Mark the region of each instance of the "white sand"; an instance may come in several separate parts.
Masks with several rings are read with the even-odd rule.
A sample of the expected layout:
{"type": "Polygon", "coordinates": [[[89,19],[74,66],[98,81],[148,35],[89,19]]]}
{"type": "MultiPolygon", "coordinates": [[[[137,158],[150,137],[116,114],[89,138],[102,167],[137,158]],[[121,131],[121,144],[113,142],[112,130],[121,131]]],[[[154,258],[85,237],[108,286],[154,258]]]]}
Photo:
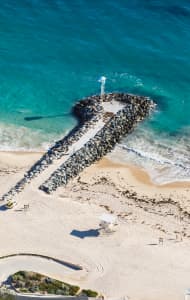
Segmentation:
{"type": "MultiPolygon", "coordinates": [[[[73,271],[66,274],[65,269],[58,270],[52,265],[51,272],[56,278],[80,285],[81,287],[94,289],[113,299],[121,299],[125,296],[135,300],[143,300],[184,299],[184,290],[190,286],[189,276],[190,264],[189,250],[190,246],[189,234],[190,224],[189,219],[184,217],[183,212],[190,212],[189,204],[190,186],[183,184],[160,187],[151,185],[146,174],[134,168],[109,163],[107,159],[85,170],[78,179],[73,180],[66,188],[59,188],[55,194],[49,196],[35,188],[27,189],[18,198],[18,204],[15,209],[6,211],[0,210],[0,255],[22,252],[38,253],[55,257],[84,266],[84,272],[73,271]],[[120,224],[116,233],[110,236],[88,237],[82,239],[72,234],[72,230],[81,231],[87,231],[91,229],[97,229],[99,225],[99,216],[108,210],[119,216],[120,224]],[[132,196],[127,197],[126,190],[132,193],[137,192],[137,200],[132,196]],[[25,213],[22,209],[24,204],[31,205],[29,211],[25,213]],[[163,245],[158,244],[159,236],[165,240],[163,245]],[[181,207],[182,212],[178,211],[177,204],[181,207]],[[142,201],[143,196],[148,202],[146,203],[142,201]]],[[[0,153],[0,184],[2,193],[8,190],[22,175],[40,154],[22,154],[0,153]]],[[[46,272],[47,268],[28,261],[34,267],[34,271],[46,272]]],[[[26,266],[24,261],[17,261],[13,264],[22,269],[26,266]]],[[[0,260],[0,278],[4,274],[2,262],[0,260]]],[[[6,275],[13,270],[8,266],[6,275]]]]}

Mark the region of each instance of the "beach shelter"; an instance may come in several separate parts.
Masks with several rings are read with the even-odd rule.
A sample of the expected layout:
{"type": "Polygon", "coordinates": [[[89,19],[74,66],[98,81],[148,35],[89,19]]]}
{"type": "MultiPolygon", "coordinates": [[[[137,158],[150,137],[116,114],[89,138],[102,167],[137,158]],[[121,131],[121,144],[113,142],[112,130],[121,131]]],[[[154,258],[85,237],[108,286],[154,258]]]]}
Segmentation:
{"type": "Polygon", "coordinates": [[[101,215],[99,219],[100,219],[100,222],[99,227],[100,225],[100,230],[104,230],[106,232],[114,232],[115,230],[115,226],[118,225],[117,221],[117,217],[112,214],[109,214],[105,213],[101,215]]]}

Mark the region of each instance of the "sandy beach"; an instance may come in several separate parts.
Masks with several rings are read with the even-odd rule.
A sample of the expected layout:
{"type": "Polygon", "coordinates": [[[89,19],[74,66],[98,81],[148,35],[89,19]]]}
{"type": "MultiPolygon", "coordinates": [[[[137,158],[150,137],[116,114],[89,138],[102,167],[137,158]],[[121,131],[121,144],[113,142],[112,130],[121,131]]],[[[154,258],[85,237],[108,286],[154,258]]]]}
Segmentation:
{"type": "MultiPolygon", "coordinates": [[[[0,256],[4,255],[22,252],[41,254],[59,258],[83,266],[83,272],[63,272],[52,269],[51,276],[73,283],[77,283],[81,287],[94,289],[105,295],[108,299],[130,299],[139,300],[184,299],[184,292],[190,285],[189,279],[190,259],[189,255],[190,237],[190,224],[189,220],[190,212],[190,183],[175,183],[163,186],[157,186],[152,183],[146,173],[136,167],[113,163],[108,158],[104,159],[90,167],[69,183],[66,188],[59,188],[53,195],[48,195],[39,190],[32,188],[20,193],[17,200],[18,204],[11,210],[4,211],[2,202],[0,209],[0,237],[1,241],[0,256]],[[106,212],[112,213],[118,217],[119,224],[115,233],[108,235],[92,236],[99,226],[99,217],[106,212]],[[23,209],[24,204],[29,204],[29,209],[26,213],[23,209]],[[161,237],[164,243],[158,243],[161,237]]],[[[41,153],[0,152],[0,177],[1,195],[9,190],[23,175],[34,162],[40,157],[41,153]]],[[[5,262],[0,262],[0,272],[7,268],[5,262]]],[[[22,268],[22,259],[17,267],[22,268]]]]}

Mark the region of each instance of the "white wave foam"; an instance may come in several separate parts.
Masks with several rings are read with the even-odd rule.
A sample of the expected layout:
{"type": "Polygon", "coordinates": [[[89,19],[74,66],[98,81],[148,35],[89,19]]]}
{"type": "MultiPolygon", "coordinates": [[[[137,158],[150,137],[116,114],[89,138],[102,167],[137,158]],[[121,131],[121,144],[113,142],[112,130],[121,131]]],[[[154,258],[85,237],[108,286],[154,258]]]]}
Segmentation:
{"type": "Polygon", "coordinates": [[[134,164],[142,168],[148,172],[153,182],[160,184],[164,184],[169,182],[180,181],[190,181],[190,159],[189,155],[190,143],[190,136],[187,136],[187,134],[182,134],[174,137],[168,136],[163,134],[159,136],[148,128],[142,126],[137,129],[122,142],[110,156],[114,160],[125,162],[130,164],[134,164]]]}
{"type": "MultiPolygon", "coordinates": [[[[144,126],[140,126],[133,133],[129,135],[123,140],[121,144],[117,146],[115,150],[110,156],[113,160],[134,164],[142,168],[148,172],[153,182],[160,184],[177,181],[190,181],[190,158],[189,154],[190,148],[190,132],[189,128],[185,128],[181,135],[170,137],[163,134],[158,136],[157,134],[144,126]]],[[[49,148],[60,136],[52,134],[45,133],[41,130],[34,130],[29,128],[7,124],[0,122],[0,151],[43,151],[49,148]]]]}
{"type": "Polygon", "coordinates": [[[10,124],[0,123],[0,151],[42,151],[48,149],[48,148],[52,142],[53,143],[57,137],[56,137],[52,134],[47,134],[40,130],[35,130],[22,126],[17,126],[10,124]]]}
{"type": "Polygon", "coordinates": [[[154,161],[162,165],[171,165],[179,167],[185,169],[190,169],[190,166],[186,166],[181,163],[176,163],[173,161],[163,157],[158,154],[142,151],[138,149],[134,149],[126,146],[127,145],[121,145],[123,149],[133,152],[137,155],[143,158],[154,161]]]}

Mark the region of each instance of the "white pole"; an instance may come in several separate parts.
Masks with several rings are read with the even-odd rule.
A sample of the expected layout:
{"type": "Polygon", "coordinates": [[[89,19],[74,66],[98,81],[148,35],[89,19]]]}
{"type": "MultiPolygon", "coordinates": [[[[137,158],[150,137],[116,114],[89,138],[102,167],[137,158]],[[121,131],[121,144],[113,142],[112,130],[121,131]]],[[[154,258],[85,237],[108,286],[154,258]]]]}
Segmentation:
{"type": "Polygon", "coordinates": [[[100,83],[101,81],[101,98],[103,98],[103,96],[105,93],[105,89],[106,77],[104,76],[102,76],[99,81],[100,83]]]}

